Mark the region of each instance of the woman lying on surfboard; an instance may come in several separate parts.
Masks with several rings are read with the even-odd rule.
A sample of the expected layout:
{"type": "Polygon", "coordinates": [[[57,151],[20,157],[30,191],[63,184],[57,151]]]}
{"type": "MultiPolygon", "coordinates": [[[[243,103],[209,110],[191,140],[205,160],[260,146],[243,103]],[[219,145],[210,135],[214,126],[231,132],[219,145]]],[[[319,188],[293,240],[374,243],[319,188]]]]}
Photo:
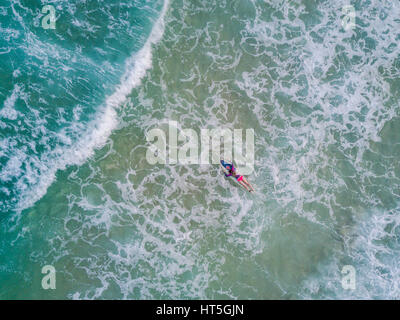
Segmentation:
{"type": "Polygon", "coordinates": [[[236,173],[236,170],[233,164],[231,165],[227,165],[226,168],[228,170],[229,174],[224,173],[225,175],[225,177],[233,176],[244,188],[250,192],[253,191],[254,193],[254,189],[251,185],[245,178],[245,177],[236,173]]]}

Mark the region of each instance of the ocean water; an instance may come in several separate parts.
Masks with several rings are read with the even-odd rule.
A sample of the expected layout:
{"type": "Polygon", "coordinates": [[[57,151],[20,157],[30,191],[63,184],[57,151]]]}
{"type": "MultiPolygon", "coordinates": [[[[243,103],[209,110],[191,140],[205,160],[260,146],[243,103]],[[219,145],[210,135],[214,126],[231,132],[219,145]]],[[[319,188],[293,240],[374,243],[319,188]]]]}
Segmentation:
{"type": "Polygon", "coordinates": [[[391,299],[400,299],[400,48],[400,1],[379,0],[346,1],[342,0],[225,0],[85,0],[60,1],[0,0],[0,299],[391,299]],[[153,128],[167,128],[168,121],[177,121],[180,127],[199,131],[203,128],[255,129],[255,170],[248,178],[255,186],[257,192],[251,195],[222,177],[219,165],[148,164],[146,133],[153,128]],[[42,29],[42,6],[53,4],[57,14],[56,29],[42,29]],[[41,284],[45,264],[56,268],[56,290],[44,290],[41,284]],[[354,291],[342,287],[342,267],[350,265],[356,272],[354,291]],[[355,11],[355,25],[349,28],[342,8],[351,4],[355,11]]]}

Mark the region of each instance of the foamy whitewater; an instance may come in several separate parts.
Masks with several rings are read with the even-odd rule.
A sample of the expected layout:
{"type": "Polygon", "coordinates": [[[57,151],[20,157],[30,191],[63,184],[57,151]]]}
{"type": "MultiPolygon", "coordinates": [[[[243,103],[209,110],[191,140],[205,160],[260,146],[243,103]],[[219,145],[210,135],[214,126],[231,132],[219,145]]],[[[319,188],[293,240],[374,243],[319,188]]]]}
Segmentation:
{"type": "Polygon", "coordinates": [[[50,3],[19,0],[7,0],[0,4],[0,299],[389,299],[400,299],[400,110],[400,18],[400,1],[306,1],[194,0],[77,1],[55,0],[52,4],[57,12],[56,29],[42,29],[42,7],[50,3]],[[223,176],[219,165],[149,164],[145,157],[149,146],[145,135],[155,127],[167,132],[170,121],[199,133],[202,128],[253,129],[255,134],[255,171],[247,177],[257,190],[252,195],[223,176]],[[53,265],[58,279],[55,291],[42,289],[43,266],[53,265]],[[345,288],[343,270],[347,265],[355,269],[354,289],[345,288]],[[348,14],[354,12],[354,25],[348,14]]]}

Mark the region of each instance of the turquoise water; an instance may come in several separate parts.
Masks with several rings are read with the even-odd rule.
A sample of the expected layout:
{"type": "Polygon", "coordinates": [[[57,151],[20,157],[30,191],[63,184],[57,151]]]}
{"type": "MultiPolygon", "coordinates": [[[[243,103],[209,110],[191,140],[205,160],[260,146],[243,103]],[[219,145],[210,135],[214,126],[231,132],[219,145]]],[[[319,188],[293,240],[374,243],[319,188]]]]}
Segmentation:
{"type": "Polygon", "coordinates": [[[57,16],[56,30],[41,28],[43,1],[3,0],[0,5],[0,299],[190,299],[194,298],[225,299],[400,299],[400,208],[400,52],[398,45],[400,37],[399,1],[244,1],[188,1],[53,1],[57,16]],[[152,128],[166,128],[170,119],[198,132],[203,128],[255,129],[255,170],[248,178],[258,191],[251,195],[223,178],[218,165],[150,165],[146,159],[146,133],[152,128]],[[57,283],[55,291],[41,289],[42,266],[55,266],[57,283]],[[342,267],[351,264],[356,271],[356,290],[342,288],[342,267]],[[356,13],[355,28],[342,27],[342,7],[352,4],[356,13]]]}

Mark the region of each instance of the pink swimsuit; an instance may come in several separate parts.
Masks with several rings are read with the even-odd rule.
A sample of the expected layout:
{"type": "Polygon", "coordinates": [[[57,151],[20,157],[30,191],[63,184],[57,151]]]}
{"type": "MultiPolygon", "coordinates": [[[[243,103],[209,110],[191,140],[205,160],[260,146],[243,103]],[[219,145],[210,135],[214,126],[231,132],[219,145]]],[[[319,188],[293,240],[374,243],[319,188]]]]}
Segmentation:
{"type": "MultiPolygon", "coordinates": [[[[243,176],[241,175],[235,175],[235,177],[237,180],[239,182],[243,180],[243,176]]],[[[225,176],[227,177],[232,176],[232,173],[226,174],[225,172],[225,176]]],[[[232,164],[233,170],[235,170],[235,168],[233,166],[232,164]]]]}

